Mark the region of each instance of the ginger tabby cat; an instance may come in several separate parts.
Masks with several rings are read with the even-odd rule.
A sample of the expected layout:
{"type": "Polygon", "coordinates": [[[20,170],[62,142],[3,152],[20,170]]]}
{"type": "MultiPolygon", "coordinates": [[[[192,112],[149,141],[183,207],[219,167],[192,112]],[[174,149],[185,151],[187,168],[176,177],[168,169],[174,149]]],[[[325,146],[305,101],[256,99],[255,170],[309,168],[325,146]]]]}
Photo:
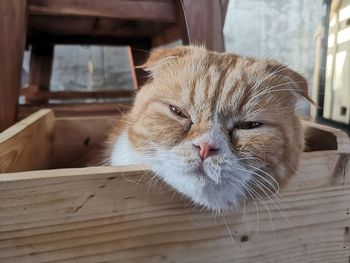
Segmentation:
{"type": "Polygon", "coordinates": [[[279,186],[286,183],[297,170],[300,155],[304,146],[303,134],[300,121],[295,112],[295,105],[300,95],[309,100],[306,80],[302,76],[283,65],[271,60],[259,60],[232,54],[211,52],[202,47],[190,46],[183,46],[174,48],[154,50],[144,66],[150,73],[150,79],[137,94],[132,110],[118,123],[118,130],[112,131],[109,138],[110,147],[105,153],[110,159],[112,165],[145,164],[159,177],[178,192],[186,196],[195,204],[220,213],[232,211],[242,203],[262,195],[267,196],[277,193],[279,186]]]}

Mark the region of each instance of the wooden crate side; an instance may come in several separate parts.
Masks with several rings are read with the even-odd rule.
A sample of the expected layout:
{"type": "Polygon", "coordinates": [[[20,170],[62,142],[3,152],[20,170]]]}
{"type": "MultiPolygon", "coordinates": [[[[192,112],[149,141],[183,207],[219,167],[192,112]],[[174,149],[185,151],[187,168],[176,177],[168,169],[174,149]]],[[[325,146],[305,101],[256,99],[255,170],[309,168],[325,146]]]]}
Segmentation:
{"type": "Polygon", "coordinates": [[[303,126],[307,129],[308,128],[312,128],[317,129],[321,131],[327,132],[334,135],[336,139],[337,143],[337,151],[342,154],[350,155],[350,139],[348,135],[344,132],[342,130],[338,129],[328,126],[308,121],[302,121],[303,126]]]}
{"type": "Polygon", "coordinates": [[[297,172],[296,176],[292,177],[288,184],[288,190],[292,190],[309,189],[323,187],[332,185],[335,178],[341,177],[341,172],[336,169],[339,155],[336,151],[318,151],[316,152],[312,152],[302,153],[300,164],[297,172]]]}
{"type": "Polygon", "coordinates": [[[287,188],[281,193],[282,199],[268,200],[262,203],[253,204],[229,216],[215,217],[210,213],[196,211],[190,208],[185,208],[187,201],[155,181],[144,167],[125,166],[121,167],[96,167],[80,169],[65,169],[0,175],[0,262],[168,262],[279,262],[283,263],[300,262],[347,262],[350,256],[350,184],[337,184],[309,189],[291,189],[287,188]]]}
{"type": "MultiPolygon", "coordinates": [[[[89,158],[93,158],[93,155],[100,155],[106,139],[108,131],[117,123],[119,116],[117,115],[114,117],[107,116],[103,117],[73,117],[57,118],[55,122],[53,148],[53,156],[51,164],[51,168],[68,168],[85,166],[89,158]]],[[[96,161],[95,166],[100,165],[107,165],[103,162],[96,161]]]]}
{"type": "Polygon", "coordinates": [[[0,134],[0,172],[13,172],[33,170],[43,169],[47,169],[49,166],[52,148],[52,139],[54,119],[54,115],[52,111],[48,110],[41,110],[36,113],[21,121],[0,134]]]}
{"type": "MultiPolygon", "coordinates": [[[[103,146],[103,143],[107,136],[108,130],[112,127],[119,125],[120,115],[116,115],[113,117],[109,116],[89,117],[68,117],[56,118],[55,123],[54,149],[51,168],[64,168],[79,167],[85,160],[86,154],[96,149],[98,155],[98,145],[103,146]]],[[[348,153],[350,152],[350,144],[348,136],[340,130],[326,126],[304,121],[303,124],[305,127],[310,128],[328,133],[333,136],[339,152],[348,153]]],[[[319,143],[323,144],[323,141],[319,139],[319,143]]],[[[325,140],[330,139],[326,135],[325,140]]]]}

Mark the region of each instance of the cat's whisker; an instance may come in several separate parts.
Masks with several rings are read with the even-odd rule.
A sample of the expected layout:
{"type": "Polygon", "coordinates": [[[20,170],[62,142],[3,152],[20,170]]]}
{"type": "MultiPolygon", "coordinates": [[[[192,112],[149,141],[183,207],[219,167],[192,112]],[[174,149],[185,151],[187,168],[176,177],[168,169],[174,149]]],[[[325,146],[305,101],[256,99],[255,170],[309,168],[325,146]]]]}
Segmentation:
{"type": "Polygon", "coordinates": [[[236,182],[238,182],[242,187],[248,194],[253,202],[256,209],[256,229],[255,236],[259,231],[259,211],[258,206],[253,195],[252,194],[246,184],[244,184],[239,180],[236,178],[234,178],[236,182]]]}
{"type": "Polygon", "coordinates": [[[109,166],[111,164],[111,160],[112,159],[108,158],[106,159],[105,159],[97,163],[94,163],[93,166],[109,166]]]}
{"type": "Polygon", "coordinates": [[[122,117],[128,119],[129,117],[126,113],[121,110],[120,108],[116,107],[116,109],[121,116],[122,114],[122,117]]]}
{"type": "MultiPolygon", "coordinates": [[[[252,178],[251,182],[255,185],[264,193],[267,198],[271,200],[273,204],[280,213],[284,216],[287,221],[289,221],[288,219],[281,210],[279,206],[277,206],[277,205],[272,198],[276,196],[276,193],[273,192],[261,182],[257,180],[254,180],[254,178],[252,178]],[[264,188],[271,193],[269,194],[262,188],[264,188]],[[259,183],[259,185],[255,184],[258,183],[259,183]]],[[[274,230],[274,228],[271,216],[271,212],[263,201],[261,196],[253,189],[251,189],[255,194],[260,202],[265,208],[269,214],[270,219],[273,230],[274,230]]],[[[260,175],[256,173],[253,174],[258,175],[259,175],[259,177],[268,183],[271,183],[268,181],[266,181],[266,179],[262,177],[260,177],[260,175]]]]}
{"type": "MultiPolygon", "coordinates": [[[[273,179],[273,181],[277,187],[276,192],[278,193],[280,189],[279,183],[277,181],[272,175],[252,165],[247,164],[249,165],[247,166],[251,166],[250,167],[263,173],[268,176],[272,181],[273,179]]],[[[259,174],[255,173],[253,173],[257,175],[259,174]]],[[[259,176],[260,178],[260,175],[259,176]]]]}
{"type": "MultiPolygon", "coordinates": [[[[258,189],[259,187],[261,191],[262,190],[268,199],[271,200],[271,201],[277,210],[287,222],[288,224],[292,226],[292,224],[289,219],[285,214],[280,207],[280,203],[279,203],[278,199],[273,200],[277,196],[271,196],[266,193],[263,189],[258,186],[258,189]],[[277,202],[278,204],[275,203],[277,202]]],[[[257,180],[253,180],[255,179],[253,177],[252,182],[258,183],[261,186],[263,186],[261,182],[257,180]]],[[[267,189],[269,192],[272,193],[268,188],[267,189]]]]}
{"type": "Polygon", "coordinates": [[[268,87],[269,90],[271,90],[277,87],[284,86],[291,84],[300,84],[307,83],[306,79],[305,81],[291,81],[285,82],[271,86],[268,87]]]}
{"type": "Polygon", "coordinates": [[[243,221],[245,218],[247,210],[246,203],[246,199],[241,200],[243,201],[243,207],[244,211],[243,209],[243,214],[241,218],[240,217],[240,221],[243,221]]]}
{"type": "MultiPolygon", "coordinates": [[[[237,190],[241,201],[242,200],[243,200],[245,204],[246,196],[242,190],[236,185],[235,184],[231,184],[232,187],[237,190]]],[[[243,190],[245,190],[243,185],[241,182],[240,185],[242,185],[243,190]]],[[[237,178],[236,180],[238,180],[237,178]]]]}
{"type": "Polygon", "coordinates": [[[150,172],[151,172],[151,170],[147,170],[140,178],[137,182],[135,186],[134,191],[136,191],[137,187],[144,177],[150,172]]]}
{"type": "Polygon", "coordinates": [[[134,123],[131,121],[123,119],[120,119],[116,121],[117,125],[116,123],[114,127],[117,129],[119,129],[120,128],[118,124],[121,123],[127,124],[128,125],[134,123]]]}
{"type": "Polygon", "coordinates": [[[154,180],[156,179],[155,183],[157,183],[160,179],[156,173],[155,175],[150,178],[146,183],[146,185],[148,185],[147,193],[149,192],[150,188],[152,185],[154,180]]]}
{"type": "Polygon", "coordinates": [[[231,168],[241,171],[251,173],[257,176],[264,181],[270,185],[275,191],[276,192],[280,191],[279,190],[279,185],[277,181],[270,175],[266,173],[266,175],[270,177],[277,185],[277,189],[276,186],[269,181],[268,180],[257,173],[256,173],[253,171],[241,168],[231,165],[230,166],[231,168]]]}
{"type": "Polygon", "coordinates": [[[135,184],[138,182],[128,179],[125,175],[123,171],[121,174],[124,180],[131,183],[135,183],[135,184]]]}
{"type": "MultiPolygon", "coordinates": [[[[277,89],[274,88],[282,86],[287,86],[288,84],[292,84],[296,85],[297,84],[304,83],[304,81],[296,82],[298,81],[294,81],[290,82],[286,82],[278,85],[276,85],[269,87],[265,88],[261,88],[261,90],[256,94],[252,97],[250,99],[251,101],[255,101],[259,99],[262,96],[266,94],[270,94],[272,92],[285,91],[289,91],[298,92],[298,88],[293,88],[277,89]]],[[[292,108],[291,106],[290,108],[292,108]]]]}
{"type": "Polygon", "coordinates": [[[130,48],[133,50],[144,52],[148,54],[151,54],[151,51],[150,51],[143,49],[132,47],[130,48]]]}
{"type": "MultiPolygon", "coordinates": [[[[154,183],[152,182],[149,187],[149,188],[152,187],[152,191],[155,191],[156,187],[159,182],[161,182],[161,180],[158,176],[155,181],[154,179],[154,183]]],[[[149,189],[148,190],[149,192],[149,189]]]]}
{"type": "MultiPolygon", "coordinates": [[[[254,166],[250,165],[252,168],[264,173],[268,176],[269,176],[269,178],[273,179],[273,180],[278,188],[278,189],[273,188],[275,189],[275,192],[273,192],[268,188],[265,187],[265,189],[269,191],[272,195],[270,197],[272,198],[277,197],[282,200],[284,200],[284,199],[279,193],[279,185],[277,181],[273,178],[273,176],[258,168],[254,166]]],[[[270,182],[268,181],[265,180],[267,179],[256,173],[253,173],[256,175],[261,179],[266,182],[270,184],[270,182]]],[[[277,198],[276,201],[278,201],[277,198]]],[[[273,186],[272,184],[271,186],[273,186]]]]}
{"type": "MultiPolygon", "coordinates": [[[[268,214],[271,226],[274,233],[275,233],[275,228],[273,222],[272,214],[270,210],[261,196],[253,187],[251,187],[248,185],[252,191],[256,194],[256,198],[257,197],[259,202],[263,205],[266,210],[268,214]]],[[[259,186],[254,184],[252,181],[251,183],[259,188],[259,186]]],[[[264,191],[263,189],[263,191],[266,195],[267,198],[269,198],[269,197],[264,191]]]]}
{"type": "Polygon", "coordinates": [[[291,88],[286,88],[284,89],[280,89],[268,90],[261,93],[255,96],[257,97],[262,96],[266,94],[270,94],[274,92],[289,91],[298,91],[297,89],[291,88]]]}
{"type": "Polygon", "coordinates": [[[290,68],[288,68],[283,64],[282,64],[278,67],[272,72],[268,74],[264,77],[251,88],[254,89],[260,86],[264,81],[272,76],[287,70],[290,68]]]}
{"type": "Polygon", "coordinates": [[[226,221],[226,220],[225,216],[222,216],[223,221],[225,225],[231,240],[234,248],[236,248],[236,244],[234,238],[230,229],[226,221]]]}

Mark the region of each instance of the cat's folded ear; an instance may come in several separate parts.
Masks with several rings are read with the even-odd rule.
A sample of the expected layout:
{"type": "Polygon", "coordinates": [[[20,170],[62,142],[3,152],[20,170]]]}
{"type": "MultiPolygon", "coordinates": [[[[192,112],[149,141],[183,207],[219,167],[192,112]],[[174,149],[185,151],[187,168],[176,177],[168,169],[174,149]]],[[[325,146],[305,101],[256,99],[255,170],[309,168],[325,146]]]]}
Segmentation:
{"type": "Polygon", "coordinates": [[[269,60],[268,68],[269,72],[274,75],[281,78],[281,79],[285,79],[285,83],[289,83],[287,84],[292,87],[291,90],[294,94],[299,95],[300,95],[306,99],[314,105],[316,105],[316,103],[311,99],[309,95],[308,88],[307,80],[302,76],[298,73],[284,65],[281,64],[276,61],[272,60],[269,60]]]}
{"type": "Polygon", "coordinates": [[[169,48],[158,48],[154,50],[151,52],[149,57],[145,63],[139,66],[136,66],[136,68],[140,68],[150,72],[154,72],[158,69],[169,63],[173,60],[182,57],[186,56],[190,51],[191,48],[188,46],[177,46],[179,47],[169,48]]]}

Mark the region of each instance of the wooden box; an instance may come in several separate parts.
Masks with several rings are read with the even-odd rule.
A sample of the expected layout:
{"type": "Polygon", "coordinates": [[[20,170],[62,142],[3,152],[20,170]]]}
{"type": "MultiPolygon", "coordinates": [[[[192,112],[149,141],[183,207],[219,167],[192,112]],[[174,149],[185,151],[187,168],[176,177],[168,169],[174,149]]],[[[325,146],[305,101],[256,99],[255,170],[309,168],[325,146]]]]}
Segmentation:
{"type": "Polygon", "coordinates": [[[281,193],[281,197],[248,206],[229,216],[221,217],[189,207],[187,201],[168,190],[141,166],[73,168],[44,170],[48,168],[73,167],[89,149],[103,140],[106,132],[113,122],[107,118],[55,118],[50,110],[41,110],[15,125],[0,135],[0,186],[0,263],[28,262],[32,263],[47,262],[200,262],[277,262],[281,263],[308,262],[339,262],[348,263],[350,259],[350,184],[349,159],[350,147],[349,138],[337,129],[305,122],[305,126],[310,127],[309,152],[304,152],[298,174],[281,193]]]}

